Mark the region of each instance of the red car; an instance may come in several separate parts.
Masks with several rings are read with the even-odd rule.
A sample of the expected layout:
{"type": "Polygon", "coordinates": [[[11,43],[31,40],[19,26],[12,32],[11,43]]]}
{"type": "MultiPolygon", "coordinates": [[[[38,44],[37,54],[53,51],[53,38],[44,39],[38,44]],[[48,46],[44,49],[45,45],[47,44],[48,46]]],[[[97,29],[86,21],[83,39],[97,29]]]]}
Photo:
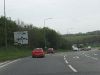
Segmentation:
{"type": "Polygon", "coordinates": [[[37,48],[33,50],[32,53],[32,57],[45,57],[45,54],[42,48],[37,48]]]}

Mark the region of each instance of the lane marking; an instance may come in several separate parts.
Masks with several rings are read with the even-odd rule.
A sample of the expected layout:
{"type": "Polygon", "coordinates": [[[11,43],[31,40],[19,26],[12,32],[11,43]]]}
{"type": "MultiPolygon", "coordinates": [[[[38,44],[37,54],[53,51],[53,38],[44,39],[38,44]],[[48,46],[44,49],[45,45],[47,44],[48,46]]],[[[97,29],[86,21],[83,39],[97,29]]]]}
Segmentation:
{"type": "Polygon", "coordinates": [[[75,58],[79,58],[79,56],[74,56],[76,57],[72,57],[75,58]]]}
{"type": "Polygon", "coordinates": [[[65,56],[64,55],[64,59],[67,64],[68,64],[68,62],[65,56]]]}
{"type": "Polygon", "coordinates": [[[66,58],[63,59],[66,60],[66,58]]]}
{"type": "Polygon", "coordinates": [[[76,58],[79,58],[79,56],[76,56],[76,58]]]}
{"type": "Polygon", "coordinates": [[[7,62],[0,63],[0,67],[1,66],[5,64],[11,62],[9,61],[5,61],[7,62]]]}
{"type": "Polygon", "coordinates": [[[12,61],[8,63],[1,66],[0,65],[0,69],[4,67],[9,65],[9,64],[19,61],[17,60],[21,60],[19,59],[12,61]]]}
{"type": "Polygon", "coordinates": [[[86,57],[90,57],[91,56],[85,55],[86,57]]]}
{"type": "Polygon", "coordinates": [[[64,60],[66,60],[66,56],[64,56],[64,60]]]}
{"type": "Polygon", "coordinates": [[[70,65],[68,65],[70,69],[74,72],[78,72],[75,68],[70,65]]]}
{"type": "Polygon", "coordinates": [[[84,54],[86,53],[81,53],[84,54]]]}
{"type": "MultiPolygon", "coordinates": [[[[67,66],[74,72],[78,72],[75,68],[70,65],[67,66]]],[[[64,55],[64,59],[67,65],[69,63],[64,55]]],[[[77,57],[78,57],[78,56],[77,55],[77,57]]]]}
{"type": "Polygon", "coordinates": [[[93,57],[89,57],[95,60],[98,60],[98,58],[93,57]]]}
{"type": "Polygon", "coordinates": [[[65,61],[68,65],[69,62],[66,60],[65,61]]]}
{"type": "Polygon", "coordinates": [[[95,60],[98,60],[98,58],[93,57],[86,55],[84,56],[89,57],[95,60]]]}
{"type": "Polygon", "coordinates": [[[95,54],[93,55],[97,55],[99,54],[95,54]]]}
{"type": "Polygon", "coordinates": [[[74,56],[73,58],[75,58],[74,56]]]}

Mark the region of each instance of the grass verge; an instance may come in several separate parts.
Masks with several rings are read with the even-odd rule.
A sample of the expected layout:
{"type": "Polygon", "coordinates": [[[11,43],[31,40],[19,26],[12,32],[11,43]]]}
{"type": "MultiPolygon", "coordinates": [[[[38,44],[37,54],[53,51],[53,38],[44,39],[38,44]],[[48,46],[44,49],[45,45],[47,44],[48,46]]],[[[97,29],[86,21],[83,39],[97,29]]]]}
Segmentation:
{"type": "Polygon", "coordinates": [[[24,57],[32,55],[31,54],[31,50],[27,48],[19,48],[12,47],[8,48],[7,49],[5,48],[0,48],[0,63],[2,61],[11,60],[24,57]]]}

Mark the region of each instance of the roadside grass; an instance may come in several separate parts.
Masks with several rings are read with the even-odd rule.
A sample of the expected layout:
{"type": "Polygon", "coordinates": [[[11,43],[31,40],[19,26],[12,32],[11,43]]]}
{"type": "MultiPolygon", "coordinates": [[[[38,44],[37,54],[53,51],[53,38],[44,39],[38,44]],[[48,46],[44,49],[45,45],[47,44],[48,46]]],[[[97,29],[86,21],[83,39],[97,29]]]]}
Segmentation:
{"type": "Polygon", "coordinates": [[[0,61],[12,60],[15,59],[24,57],[32,55],[31,54],[31,49],[25,48],[19,48],[12,47],[8,48],[7,49],[5,48],[0,48],[0,61]]]}
{"type": "Polygon", "coordinates": [[[98,45],[93,45],[90,47],[100,50],[100,44],[98,45]]]}
{"type": "Polygon", "coordinates": [[[93,47],[95,48],[99,50],[100,50],[100,47],[93,47]]]}

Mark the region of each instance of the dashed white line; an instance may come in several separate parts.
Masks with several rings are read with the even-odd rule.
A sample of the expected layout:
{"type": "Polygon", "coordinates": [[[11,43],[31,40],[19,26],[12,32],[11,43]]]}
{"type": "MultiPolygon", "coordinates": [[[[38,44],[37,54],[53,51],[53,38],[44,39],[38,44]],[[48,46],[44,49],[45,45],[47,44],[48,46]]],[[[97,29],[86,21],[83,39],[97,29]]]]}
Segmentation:
{"type": "Polygon", "coordinates": [[[66,60],[65,61],[68,65],[69,62],[66,60]]]}
{"type": "Polygon", "coordinates": [[[91,57],[89,56],[85,54],[86,57],[91,57]]]}
{"type": "Polygon", "coordinates": [[[66,60],[66,58],[63,59],[66,60]]]}
{"type": "Polygon", "coordinates": [[[97,55],[99,54],[95,54],[93,55],[97,55]]]}
{"type": "Polygon", "coordinates": [[[98,60],[98,58],[93,57],[89,57],[95,60],[98,60]]]}
{"type": "Polygon", "coordinates": [[[65,56],[64,55],[64,59],[67,64],[68,64],[68,62],[65,56]]]}
{"type": "Polygon", "coordinates": [[[74,72],[78,72],[75,68],[70,65],[68,65],[70,69],[74,72]]]}
{"type": "MultiPolygon", "coordinates": [[[[74,72],[78,72],[75,68],[70,65],[67,66],[74,72]]],[[[64,55],[64,59],[67,65],[69,63],[64,55]]]]}
{"type": "Polygon", "coordinates": [[[74,56],[76,57],[72,57],[75,58],[79,58],[79,56],[74,56]]]}
{"type": "Polygon", "coordinates": [[[19,59],[12,61],[8,63],[1,66],[0,65],[0,69],[10,64],[18,61],[19,59]]]}
{"type": "Polygon", "coordinates": [[[89,57],[95,60],[98,60],[98,58],[93,57],[86,55],[84,56],[89,57]]]}
{"type": "Polygon", "coordinates": [[[76,58],[79,58],[79,56],[76,56],[76,58]]]}
{"type": "Polygon", "coordinates": [[[86,53],[81,53],[84,54],[86,53]]]}

